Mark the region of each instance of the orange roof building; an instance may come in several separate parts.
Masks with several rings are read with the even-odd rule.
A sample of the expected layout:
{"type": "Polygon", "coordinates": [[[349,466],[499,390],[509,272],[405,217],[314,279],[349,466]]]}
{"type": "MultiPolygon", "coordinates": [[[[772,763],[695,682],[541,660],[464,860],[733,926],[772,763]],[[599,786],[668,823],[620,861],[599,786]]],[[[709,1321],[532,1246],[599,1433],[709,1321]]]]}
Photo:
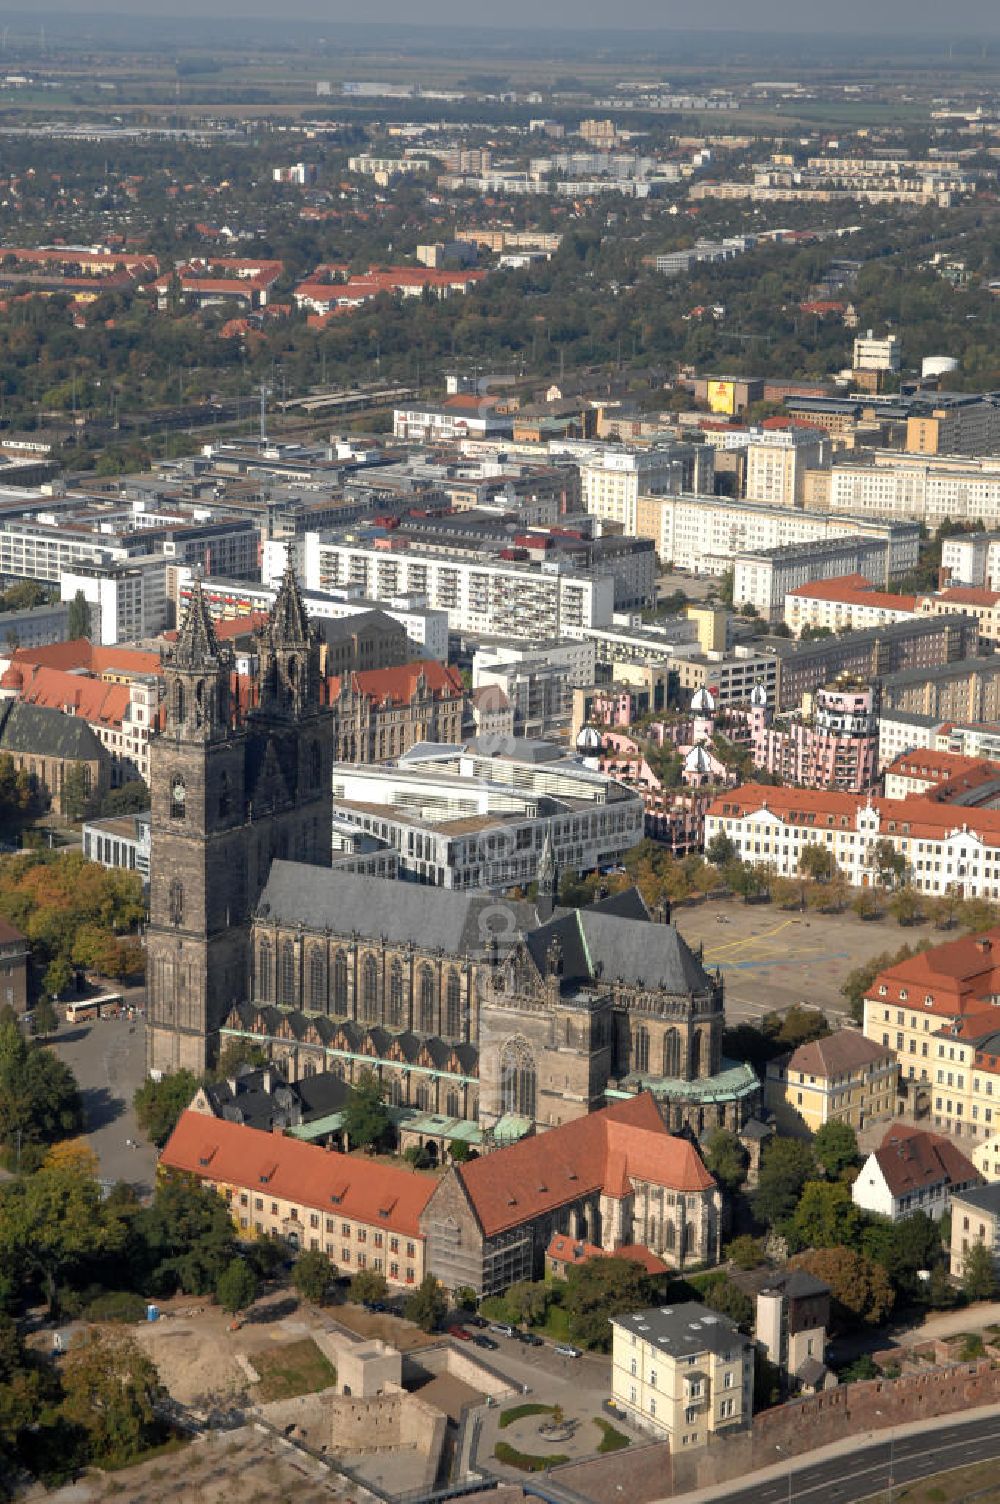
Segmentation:
{"type": "Polygon", "coordinates": [[[1000,808],[966,804],[960,780],[955,780],[955,801],[936,797],[937,789],[900,798],[749,784],[722,793],[708,808],[705,819],[705,842],[723,833],[732,841],[739,856],[755,865],[772,864],[779,876],[798,877],[800,852],[808,845],[822,845],[851,885],[864,888],[877,882],[876,850],[883,841],[901,858],[904,877],[918,893],[936,897],[952,890],[961,896],[1000,901],[1000,808]]]}
{"type": "Polygon", "coordinates": [[[877,589],[864,575],[854,573],[823,580],[813,581],[794,588],[787,593],[785,600],[785,623],[798,636],[805,627],[825,627],[833,631],[868,628],[908,619],[917,613],[918,601],[916,596],[895,594],[877,589]]]}
{"type": "Polygon", "coordinates": [[[559,1235],[609,1253],[638,1242],[672,1269],[718,1261],[722,1195],[691,1141],[670,1135],[651,1095],[644,1093],[450,1169],[436,1189],[420,1220],[428,1239],[428,1266],[451,1289],[467,1283],[482,1295],[501,1291],[517,1280],[539,1277],[553,1238],[559,1235]]]}
{"type": "Polygon", "coordinates": [[[344,1273],[370,1269],[383,1273],[390,1284],[405,1288],[419,1283],[423,1276],[425,1240],[419,1221],[439,1181],[420,1172],[331,1151],[321,1146],[188,1110],[184,1112],[160,1156],[159,1171],[191,1174],[224,1198],[242,1237],[275,1235],[298,1249],[322,1249],[344,1273]]]}

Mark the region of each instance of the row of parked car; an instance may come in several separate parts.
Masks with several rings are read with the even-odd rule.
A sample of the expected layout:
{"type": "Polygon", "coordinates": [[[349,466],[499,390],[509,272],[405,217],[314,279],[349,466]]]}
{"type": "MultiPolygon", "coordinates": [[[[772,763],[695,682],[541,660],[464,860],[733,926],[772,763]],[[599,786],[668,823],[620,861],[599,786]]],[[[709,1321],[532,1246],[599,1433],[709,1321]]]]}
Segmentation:
{"type": "MultiPolygon", "coordinates": [[[[490,1322],[478,1315],[468,1315],[461,1324],[453,1324],[448,1329],[448,1334],[459,1340],[472,1342],[481,1348],[496,1351],[500,1345],[490,1333],[516,1340],[528,1347],[542,1347],[544,1340],[534,1333],[516,1328],[512,1325],[500,1322],[490,1322]],[[476,1329],[470,1332],[468,1326],[476,1329]]],[[[553,1348],[556,1353],[566,1357],[576,1358],[581,1356],[581,1350],[568,1343],[554,1343],[553,1348]]]]}

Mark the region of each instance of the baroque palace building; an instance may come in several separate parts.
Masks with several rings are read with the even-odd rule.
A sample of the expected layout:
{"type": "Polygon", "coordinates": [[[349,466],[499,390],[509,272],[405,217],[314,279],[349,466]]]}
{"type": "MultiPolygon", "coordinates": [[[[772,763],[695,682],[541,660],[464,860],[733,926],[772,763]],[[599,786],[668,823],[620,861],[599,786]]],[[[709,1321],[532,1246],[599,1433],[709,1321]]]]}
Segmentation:
{"type": "Polygon", "coordinates": [[[269,621],[256,633],[257,666],[250,685],[237,686],[230,657],[217,641],[198,590],[166,666],[166,724],[152,748],[152,880],[149,946],[149,1065],[153,1070],[203,1069],[224,1043],[240,1038],[258,1045],[292,1081],[327,1070],[353,1081],[367,1068],[381,1076],[390,1104],[435,1122],[442,1152],[462,1124],[486,1145],[565,1123],[646,1089],[657,1100],[666,1126],[702,1132],[721,1124],[739,1131],[759,1108],[760,1086],[751,1068],[722,1060],[723,987],[663,915],[653,920],[636,889],[576,910],[555,907],[556,875],[550,847],[542,851],[538,900],[530,903],[365,876],[330,865],[332,716],[324,706],[315,643],[292,572],[287,572],[269,621]]]}

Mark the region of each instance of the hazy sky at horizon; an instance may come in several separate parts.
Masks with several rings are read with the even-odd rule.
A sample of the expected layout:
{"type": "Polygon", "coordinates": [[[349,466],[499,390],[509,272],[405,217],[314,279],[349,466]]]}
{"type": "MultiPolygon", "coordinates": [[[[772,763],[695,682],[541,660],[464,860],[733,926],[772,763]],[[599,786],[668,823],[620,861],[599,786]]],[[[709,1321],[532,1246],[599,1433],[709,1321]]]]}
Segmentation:
{"type": "MultiPolygon", "coordinates": [[[[985,37],[1000,36],[1000,0],[894,0],[796,0],[716,0],[704,7],[693,7],[688,0],[619,0],[611,11],[604,0],[511,0],[502,7],[471,7],[466,0],[423,0],[418,15],[408,0],[371,0],[362,10],[345,0],[286,0],[280,14],[292,19],[327,22],[332,26],[353,22],[451,25],[501,30],[508,26],[550,29],[564,26],[614,30],[753,32],[759,28],[771,33],[855,36],[928,35],[985,37]]],[[[179,18],[280,20],[272,0],[172,0],[168,15],[179,18]]],[[[74,16],[123,14],[138,22],[144,16],[164,20],[163,0],[114,0],[96,7],[92,0],[48,0],[30,13],[40,21],[45,14],[74,16]]]]}

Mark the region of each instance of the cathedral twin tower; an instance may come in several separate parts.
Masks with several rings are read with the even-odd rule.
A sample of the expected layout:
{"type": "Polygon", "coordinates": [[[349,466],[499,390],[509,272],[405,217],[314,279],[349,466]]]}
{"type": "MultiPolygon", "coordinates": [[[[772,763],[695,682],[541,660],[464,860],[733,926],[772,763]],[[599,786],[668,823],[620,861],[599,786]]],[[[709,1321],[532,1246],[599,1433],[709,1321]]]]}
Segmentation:
{"type": "Polygon", "coordinates": [[[249,677],[237,676],[233,649],[219,643],[200,586],[196,580],[177,642],[164,659],[165,693],[160,733],[151,740],[151,882],[147,961],[147,1067],[154,1075],[186,1068],[200,1075],[218,1052],[218,1029],[233,1005],[248,997],[250,922],[275,856],[328,866],[331,858],[331,738],[322,701],[318,634],[309,623],[290,562],[267,622],[254,633],[255,666],[249,677]]]}

